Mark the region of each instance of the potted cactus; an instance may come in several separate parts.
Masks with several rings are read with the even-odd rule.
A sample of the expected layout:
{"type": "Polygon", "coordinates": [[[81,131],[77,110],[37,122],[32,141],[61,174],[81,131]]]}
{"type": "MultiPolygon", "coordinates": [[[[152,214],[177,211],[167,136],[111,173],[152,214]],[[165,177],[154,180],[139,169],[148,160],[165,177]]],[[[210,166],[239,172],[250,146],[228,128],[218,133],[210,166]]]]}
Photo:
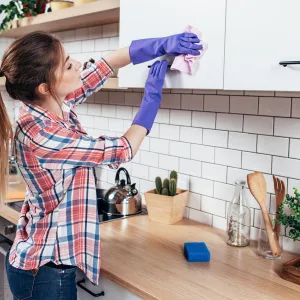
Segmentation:
{"type": "Polygon", "coordinates": [[[170,174],[170,179],[166,178],[162,181],[161,177],[156,177],[155,182],[156,188],[145,193],[145,198],[149,217],[150,221],[155,222],[166,224],[172,224],[182,219],[183,217],[185,208],[189,193],[188,190],[177,189],[178,174],[174,169],[170,174]]]}

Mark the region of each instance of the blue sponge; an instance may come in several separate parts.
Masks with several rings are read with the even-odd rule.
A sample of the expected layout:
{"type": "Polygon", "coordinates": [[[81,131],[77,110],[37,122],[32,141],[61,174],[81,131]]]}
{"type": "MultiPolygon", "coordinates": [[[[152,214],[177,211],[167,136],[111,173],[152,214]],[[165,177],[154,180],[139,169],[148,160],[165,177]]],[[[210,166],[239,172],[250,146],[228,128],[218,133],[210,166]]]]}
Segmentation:
{"type": "Polygon", "coordinates": [[[206,262],[210,261],[210,253],[205,243],[203,242],[188,242],[184,243],[184,253],[186,258],[188,262],[206,262]]]}

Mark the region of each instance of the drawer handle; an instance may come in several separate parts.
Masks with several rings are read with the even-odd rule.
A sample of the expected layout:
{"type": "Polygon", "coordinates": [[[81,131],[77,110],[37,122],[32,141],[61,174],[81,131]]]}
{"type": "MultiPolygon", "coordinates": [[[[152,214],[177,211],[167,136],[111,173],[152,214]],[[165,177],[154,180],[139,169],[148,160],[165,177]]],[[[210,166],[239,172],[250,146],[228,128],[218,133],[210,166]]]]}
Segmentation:
{"type": "Polygon", "coordinates": [[[94,297],[98,297],[103,296],[105,295],[104,291],[101,292],[96,294],[91,291],[82,285],[82,283],[85,283],[85,279],[83,277],[83,279],[77,282],[77,285],[87,292],[94,297]]]}
{"type": "Polygon", "coordinates": [[[282,61],[278,63],[284,67],[286,67],[288,65],[293,65],[300,64],[300,61],[282,61]]]}

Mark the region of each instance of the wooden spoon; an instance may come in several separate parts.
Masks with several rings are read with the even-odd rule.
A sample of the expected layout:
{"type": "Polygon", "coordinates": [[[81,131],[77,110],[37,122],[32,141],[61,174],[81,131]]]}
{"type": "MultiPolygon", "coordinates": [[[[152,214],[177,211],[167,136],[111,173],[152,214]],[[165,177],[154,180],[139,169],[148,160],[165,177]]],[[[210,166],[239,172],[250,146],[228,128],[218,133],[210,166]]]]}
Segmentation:
{"type": "Polygon", "coordinates": [[[268,236],[268,238],[273,256],[278,256],[280,253],[280,249],[277,243],[277,241],[274,235],[272,227],[271,222],[267,209],[266,205],[267,187],[265,179],[262,173],[260,172],[256,172],[247,175],[247,180],[249,188],[252,194],[257,201],[260,206],[262,214],[264,219],[266,231],[268,236]]]}
{"type": "MultiPolygon", "coordinates": [[[[278,212],[281,204],[284,200],[285,198],[286,190],[284,182],[278,178],[273,175],[274,188],[276,197],[276,212],[278,212]]],[[[274,231],[276,234],[278,240],[279,240],[280,234],[280,224],[276,222],[274,231]]],[[[278,214],[276,214],[276,219],[278,219],[278,214]]]]}

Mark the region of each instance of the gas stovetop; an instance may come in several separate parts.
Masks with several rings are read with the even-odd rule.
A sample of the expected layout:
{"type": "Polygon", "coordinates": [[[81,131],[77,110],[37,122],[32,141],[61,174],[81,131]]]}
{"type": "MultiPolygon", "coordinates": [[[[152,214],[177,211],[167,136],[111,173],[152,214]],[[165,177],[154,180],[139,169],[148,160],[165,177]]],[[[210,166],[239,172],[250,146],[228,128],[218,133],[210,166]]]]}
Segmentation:
{"type": "MultiPolygon", "coordinates": [[[[97,202],[98,210],[99,222],[101,223],[110,221],[118,219],[122,219],[142,214],[141,215],[147,214],[147,210],[146,207],[143,207],[141,211],[135,214],[129,215],[130,216],[116,215],[111,215],[106,213],[102,211],[101,207],[101,203],[102,201],[106,190],[100,189],[98,189],[96,190],[97,194],[97,202]]],[[[24,201],[15,201],[17,202],[13,202],[6,204],[15,210],[19,212],[21,212],[21,209],[24,201]]]]}

